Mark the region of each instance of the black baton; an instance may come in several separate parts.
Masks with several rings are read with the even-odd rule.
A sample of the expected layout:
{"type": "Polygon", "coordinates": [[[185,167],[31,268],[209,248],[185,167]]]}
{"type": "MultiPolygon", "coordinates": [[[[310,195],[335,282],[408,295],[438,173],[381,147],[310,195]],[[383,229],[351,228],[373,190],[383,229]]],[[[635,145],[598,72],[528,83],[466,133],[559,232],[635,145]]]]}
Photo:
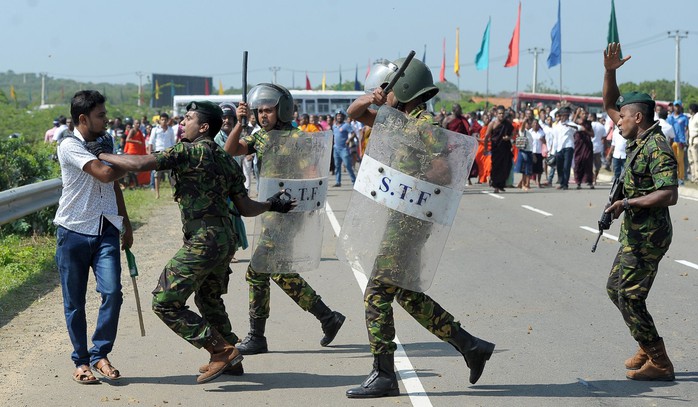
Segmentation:
{"type": "Polygon", "coordinates": [[[397,81],[403,74],[409,64],[415,55],[415,51],[413,49],[408,55],[403,63],[398,70],[393,78],[390,82],[384,89],[384,93],[386,94],[393,88],[397,81]]]}

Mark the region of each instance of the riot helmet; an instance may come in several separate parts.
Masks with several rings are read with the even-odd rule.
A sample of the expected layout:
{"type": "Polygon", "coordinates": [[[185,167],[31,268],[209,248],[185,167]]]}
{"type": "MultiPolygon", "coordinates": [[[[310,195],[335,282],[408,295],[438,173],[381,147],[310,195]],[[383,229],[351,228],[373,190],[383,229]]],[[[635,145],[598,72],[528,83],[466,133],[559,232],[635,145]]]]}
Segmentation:
{"type": "MultiPolygon", "coordinates": [[[[258,109],[262,106],[277,106],[277,116],[279,121],[285,123],[290,123],[293,119],[293,114],[294,108],[293,97],[287,89],[279,85],[267,83],[261,83],[252,88],[249,92],[247,98],[249,106],[253,111],[256,117],[258,109]]],[[[258,116],[257,121],[259,122],[258,116]]]]}
{"type": "MultiPolygon", "coordinates": [[[[407,103],[421,97],[421,102],[425,102],[435,96],[440,91],[434,84],[432,74],[430,70],[424,63],[417,59],[412,59],[402,75],[395,84],[392,90],[397,100],[401,103],[407,103]]],[[[398,67],[401,67],[406,58],[399,58],[392,63],[398,67]]],[[[396,72],[388,74],[387,81],[391,82],[396,72]]]]}
{"type": "Polygon", "coordinates": [[[398,70],[398,66],[387,60],[381,60],[383,61],[378,61],[372,66],[371,66],[369,74],[366,79],[364,89],[366,93],[372,93],[376,88],[385,86],[388,82],[388,76],[398,70]]]}

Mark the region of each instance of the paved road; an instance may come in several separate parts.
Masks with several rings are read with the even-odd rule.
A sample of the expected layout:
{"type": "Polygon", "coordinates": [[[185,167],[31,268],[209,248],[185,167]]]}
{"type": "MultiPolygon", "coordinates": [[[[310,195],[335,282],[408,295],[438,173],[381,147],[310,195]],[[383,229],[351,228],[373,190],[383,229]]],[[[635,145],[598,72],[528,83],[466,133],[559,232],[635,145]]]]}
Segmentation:
{"type": "MultiPolygon", "coordinates": [[[[226,377],[205,385],[195,385],[195,370],[208,354],[192,347],[171,332],[146,308],[146,338],[140,338],[130,282],[125,280],[125,300],[118,342],[111,358],[126,377],[117,385],[80,386],[70,381],[71,366],[67,336],[63,330],[59,295],[49,296],[0,329],[4,341],[34,341],[39,345],[24,356],[12,358],[12,367],[0,361],[0,376],[13,380],[0,405],[31,406],[48,403],[55,406],[102,405],[192,406],[196,405],[345,406],[693,406],[698,402],[698,320],[695,316],[698,275],[698,252],[694,249],[698,238],[698,203],[688,189],[673,209],[674,243],[662,263],[648,304],[676,368],[676,383],[644,383],[625,380],[623,361],[636,350],[621,317],[605,295],[605,280],[618,244],[612,239],[619,234],[617,221],[592,255],[590,251],[595,235],[583,226],[594,229],[609,188],[607,183],[594,190],[560,191],[549,189],[488,194],[483,186],[471,186],[464,195],[434,282],[428,293],[459,319],[467,330],[498,345],[478,385],[469,386],[465,362],[451,346],[436,339],[396,305],[397,334],[405,353],[397,356],[401,377],[401,397],[371,400],[347,400],[344,391],[361,382],[372,367],[363,320],[361,277],[335,258],[335,230],[330,222],[326,223],[322,266],[305,277],[329,305],[347,315],[347,321],[330,349],[319,347],[320,323],[299,308],[275,286],[272,291],[272,315],[268,323],[269,354],[245,357],[245,376],[236,378],[226,377]],[[49,343],[39,337],[42,325],[58,330],[49,343]]],[[[177,209],[173,204],[154,216],[151,223],[137,231],[135,252],[141,269],[140,285],[145,304],[163,264],[179,246],[180,233],[177,209]]],[[[236,331],[243,336],[247,329],[247,288],[243,277],[250,250],[239,252],[226,301],[236,331]]],[[[350,188],[332,188],[328,200],[331,213],[341,225],[349,200],[350,188]]]]}

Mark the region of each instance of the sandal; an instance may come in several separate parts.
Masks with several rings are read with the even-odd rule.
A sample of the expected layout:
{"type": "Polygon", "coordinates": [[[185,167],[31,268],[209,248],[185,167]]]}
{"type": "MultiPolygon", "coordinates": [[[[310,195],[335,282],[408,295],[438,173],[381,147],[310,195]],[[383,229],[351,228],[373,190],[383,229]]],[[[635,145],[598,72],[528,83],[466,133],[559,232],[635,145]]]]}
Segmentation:
{"type": "Polygon", "coordinates": [[[112,366],[107,358],[104,358],[93,364],[93,368],[102,376],[108,379],[113,380],[117,380],[121,378],[120,372],[112,366]]]}
{"type": "Polygon", "coordinates": [[[100,382],[93,374],[88,365],[82,365],[77,367],[73,375],[73,380],[80,384],[96,384],[100,382]]]}

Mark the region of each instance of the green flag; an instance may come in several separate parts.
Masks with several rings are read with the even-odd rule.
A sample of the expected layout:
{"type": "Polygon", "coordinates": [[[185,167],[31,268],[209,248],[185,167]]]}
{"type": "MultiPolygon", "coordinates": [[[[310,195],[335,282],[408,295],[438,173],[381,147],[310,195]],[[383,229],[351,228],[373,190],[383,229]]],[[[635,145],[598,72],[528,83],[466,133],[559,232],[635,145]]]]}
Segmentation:
{"type": "MultiPolygon", "coordinates": [[[[608,30],[608,34],[607,39],[608,44],[615,42],[616,43],[620,43],[619,38],[617,22],[615,12],[614,0],[611,0],[611,12],[608,30]]],[[[622,59],[622,53],[618,56],[622,59]]]]}

